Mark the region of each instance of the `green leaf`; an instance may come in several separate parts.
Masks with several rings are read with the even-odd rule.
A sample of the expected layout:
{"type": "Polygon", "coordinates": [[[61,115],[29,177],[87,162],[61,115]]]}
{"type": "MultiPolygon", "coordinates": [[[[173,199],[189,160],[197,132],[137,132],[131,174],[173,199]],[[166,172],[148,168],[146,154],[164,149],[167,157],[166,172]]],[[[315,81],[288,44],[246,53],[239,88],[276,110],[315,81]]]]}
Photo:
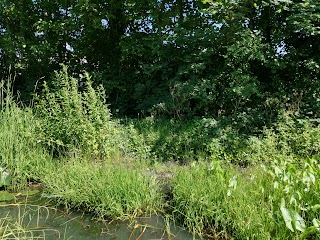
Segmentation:
{"type": "Polygon", "coordinates": [[[235,175],[234,177],[232,177],[229,181],[229,187],[235,189],[236,189],[237,185],[237,180],[235,175]]]}
{"type": "Polygon", "coordinates": [[[317,229],[320,230],[320,221],[318,219],[314,218],[312,221],[312,222],[317,229]]]}
{"type": "Polygon", "coordinates": [[[300,235],[300,239],[305,239],[309,237],[311,235],[318,231],[317,227],[313,226],[310,227],[309,227],[300,235]]]}
{"type": "Polygon", "coordinates": [[[0,186],[7,186],[11,184],[12,177],[6,172],[4,171],[1,173],[0,186]]]}
{"type": "Polygon", "coordinates": [[[306,230],[306,227],[304,219],[296,212],[291,210],[293,217],[293,223],[295,224],[295,228],[300,231],[303,232],[306,230]]]}
{"type": "Polygon", "coordinates": [[[293,232],[296,230],[303,232],[306,230],[306,227],[304,219],[296,212],[290,209],[284,208],[286,207],[281,207],[280,209],[282,213],[282,215],[285,221],[287,228],[291,230],[293,232]]]}
{"type": "Polygon", "coordinates": [[[287,228],[291,230],[293,233],[294,231],[292,224],[292,218],[289,210],[283,207],[280,208],[280,209],[282,213],[282,215],[285,221],[287,228]]]}
{"type": "Polygon", "coordinates": [[[3,201],[11,201],[15,199],[15,195],[12,193],[6,192],[8,191],[0,191],[0,202],[3,201]]]}
{"type": "Polygon", "coordinates": [[[320,204],[316,204],[314,205],[310,208],[314,211],[318,210],[319,208],[320,210],[320,204]]]}

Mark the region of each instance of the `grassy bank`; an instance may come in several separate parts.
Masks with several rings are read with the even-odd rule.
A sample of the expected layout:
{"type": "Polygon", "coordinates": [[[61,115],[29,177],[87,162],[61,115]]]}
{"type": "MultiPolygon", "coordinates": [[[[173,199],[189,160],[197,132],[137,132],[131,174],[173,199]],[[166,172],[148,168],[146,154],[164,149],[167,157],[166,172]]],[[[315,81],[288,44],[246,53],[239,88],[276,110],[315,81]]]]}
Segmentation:
{"type": "MultiPolygon", "coordinates": [[[[196,165],[180,171],[173,181],[173,215],[192,232],[203,234],[208,237],[228,239],[312,239],[319,237],[319,232],[316,228],[319,216],[317,201],[319,189],[319,184],[315,183],[310,189],[306,190],[309,184],[302,182],[303,169],[293,172],[297,175],[290,175],[291,179],[279,181],[274,172],[268,172],[265,168],[257,167],[239,170],[231,166],[222,168],[217,164],[210,167],[206,166],[196,165]]],[[[283,169],[283,174],[290,174],[283,169]]]]}
{"type": "Polygon", "coordinates": [[[196,235],[219,239],[315,239],[320,237],[319,225],[320,217],[319,205],[320,183],[319,155],[320,149],[320,128],[316,120],[299,118],[287,112],[282,113],[277,122],[259,132],[239,130],[234,123],[221,119],[205,119],[179,120],[150,118],[134,120],[125,119],[121,121],[113,119],[104,101],[105,97],[102,89],[96,90],[92,88],[89,76],[83,89],[79,88],[76,80],[68,76],[65,71],[56,74],[56,88],[44,85],[44,92],[35,97],[32,107],[19,106],[10,93],[10,88],[2,88],[0,112],[0,157],[1,167],[5,168],[12,178],[12,183],[2,188],[21,189],[30,181],[37,181],[43,183],[43,197],[52,203],[70,208],[92,213],[99,219],[126,219],[143,215],[164,214],[196,235]]]}

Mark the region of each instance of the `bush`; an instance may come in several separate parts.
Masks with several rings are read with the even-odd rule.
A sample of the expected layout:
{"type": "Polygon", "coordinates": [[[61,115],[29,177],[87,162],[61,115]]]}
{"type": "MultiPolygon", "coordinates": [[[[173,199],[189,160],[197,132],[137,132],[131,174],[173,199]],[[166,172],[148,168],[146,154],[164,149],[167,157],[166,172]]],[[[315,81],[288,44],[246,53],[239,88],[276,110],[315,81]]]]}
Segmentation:
{"type": "Polygon", "coordinates": [[[42,133],[40,141],[50,148],[49,149],[55,153],[66,155],[67,154],[89,154],[95,157],[107,158],[111,156],[117,156],[127,151],[127,146],[122,146],[128,141],[123,141],[124,131],[116,121],[111,120],[111,114],[105,102],[106,98],[103,87],[99,86],[96,90],[92,87],[92,83],[88,74],[79,81],[68,75],[67,67],[63,66],[61,72],[57,72],[51,86],[44,82],[44,93],[36,96],[37,103],[36,108],[36,114],[41,118],[41,124],[39,130],[42,133]]]}
{"type": "Polygon", "coordinates": [[[238,162],[242,161],[248,164],[254,164],[264,162],[272,162],[276,159],[281,159],[290,155],[292,158],[305,160],[305,158],[309,158],[320,154],[320,126],[317,119],[299,119],[298,117],[294,116],[287,112],[284,112],[272,128],[264,128],[260,136],[250,136],[248,139],[244,140],[244,147],[241,149],[236,147],[237,151],[232,157],[238,162]]]}

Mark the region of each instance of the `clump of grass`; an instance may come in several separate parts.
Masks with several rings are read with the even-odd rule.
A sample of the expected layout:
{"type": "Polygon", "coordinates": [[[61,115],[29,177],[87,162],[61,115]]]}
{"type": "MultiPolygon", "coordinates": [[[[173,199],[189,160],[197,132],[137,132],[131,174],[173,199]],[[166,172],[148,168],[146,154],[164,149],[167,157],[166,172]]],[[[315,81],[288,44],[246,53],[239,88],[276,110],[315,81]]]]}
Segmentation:
{"type": "MultiPolygon", "coordinates": [[[[204,235],[215,238],[230,239],[228,238],[243,239],[253,239],[257,238],[262,239],[270,239],[270,233],[273,229],[273,225],[270,221],[271,217],[264,213],[265,209],[272,207],[268,201],[267,195],[261,176],[254,177],[248,173],[236,174],[236,170],[231,166],[227,166],[228,169],[218,163],[215,163],[210,166],[196,165],[187,169],[180,171],[173,181],[173,213],[176,219],[195,234],[204,235]]],[[[255,169],[256,173],[260,174],[259,170],[255,169]]]]}
{"type": "Polygon", "coordinates": [[[10,80],[6,85],[3,80],[0,84],[0,102],[1,100],[0,111],[0,167],[5,167],[10,171],[13,176],[13,187],[18,188],[24,187],[28,179],[38,179],[39,177],[37,173],[41,172],[50,156],[45,151],[37,142],[37,133],[36,129],[39,122],[33,115],[31,109],[27,108],[22,109],[18,107],[13,98],[10,85],[10,80]]]}
{"type": "Polygon", "coordinates": [[[56,164],[55,170],[44,176],[43,183],[45,184],[44,195],[55,202],[73,209],[78,209],[91,212],[101,219],[107,218],[112,219],[124,219],[150,213],[155,213],[162,209],[162,196],[160,192],[155,178],[145,176],[144,172],[127,165],[117,164],[96,164],[84,161],[77,160],[56,164]]]}

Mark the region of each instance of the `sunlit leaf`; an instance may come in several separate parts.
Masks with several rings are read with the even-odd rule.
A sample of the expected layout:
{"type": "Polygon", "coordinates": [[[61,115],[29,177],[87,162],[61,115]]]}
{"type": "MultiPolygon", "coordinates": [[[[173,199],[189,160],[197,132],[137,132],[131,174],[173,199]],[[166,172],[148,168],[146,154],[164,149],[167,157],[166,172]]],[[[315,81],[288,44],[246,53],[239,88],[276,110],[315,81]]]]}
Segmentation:
{"type": "Polygon", "coordinates": [[[293,233],[294,231],[294,229],[292,225],[292,218],[289,210],[283,207],[280,208],[280,209],[282,213],[282,215],[285,221],[285,223],[288,229],[290,229],[293,233]]]}
{"type": "Polygon", "coordinates": [[[282,215],[285,221],[287,228],[291,230],[293,232],[296,230],[303,232],[306,230],[306,227],[304,219],[296,212],[290,209],[284,208],[286,207],[281,207],[280,209],[282,213],[282,215]]]}
{"type": "Polygon", "coordinates": [[[320,229],[319,230],[320,227],[320,221],[318,219],[314,218],[312,221],[312,222],[314,225],[314,226],[318,228],[319,231],[320,229]]]}

